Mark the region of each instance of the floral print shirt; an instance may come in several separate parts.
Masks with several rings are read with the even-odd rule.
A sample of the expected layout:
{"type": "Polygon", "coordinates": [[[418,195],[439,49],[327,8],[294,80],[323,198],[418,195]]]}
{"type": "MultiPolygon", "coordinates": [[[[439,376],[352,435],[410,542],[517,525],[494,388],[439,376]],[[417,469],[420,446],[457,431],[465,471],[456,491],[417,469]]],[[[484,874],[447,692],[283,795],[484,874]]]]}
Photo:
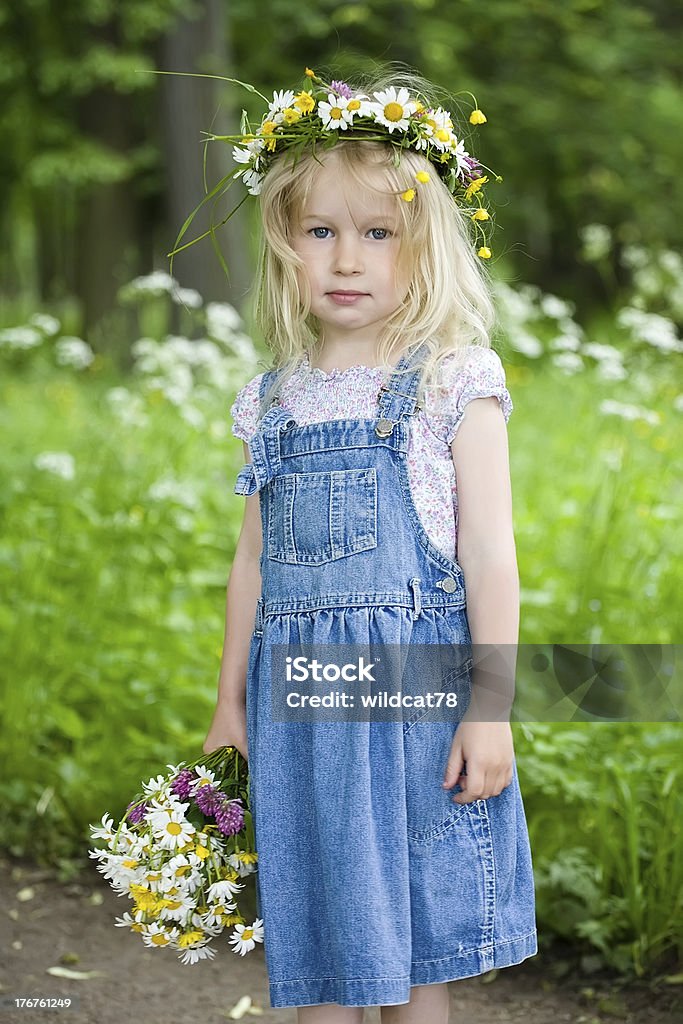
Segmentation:
{"type": "MultiPolygon", "coordinates": [[[[493,396],[498,399],[507,424],[513,407],[501,361],[494,349],[471,345],[464,365],[454,367],[454,361],[448,356],[442,363],[442,387],[435,398],[435,391],[427,390],[424,406],[412,419],[407,464],[411,492],[416,510],[428,536],[436,548],[452,559],[457,558],[458,506],[455,469],[450,446],[463,420],[467,404],[474,399],[493,396]]],[[[354,365],[342,370],[335,368],[328,372],[316,367],[312,368],[306,354],[279,396],[281,404],[301,425],[335,419],[358,418],[375,418],[377,414],[377,392],[383,380],[383,368],[354,365]]],[[[233,435],[248,442],[257,430],[259,410],[259,387],[263,374],[258,374],[239,391],[231,408],[233,435]]]]}

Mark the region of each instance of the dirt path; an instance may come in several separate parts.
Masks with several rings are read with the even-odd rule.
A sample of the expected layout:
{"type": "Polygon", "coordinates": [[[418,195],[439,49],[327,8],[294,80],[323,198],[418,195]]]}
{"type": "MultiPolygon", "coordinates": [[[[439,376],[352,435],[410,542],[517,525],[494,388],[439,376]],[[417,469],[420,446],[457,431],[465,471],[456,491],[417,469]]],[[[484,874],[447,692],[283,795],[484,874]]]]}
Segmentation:
{"type": "MultiPolygon", "coordinates": [[[[266,1024],[296,1024],[296,1009],[270,1009],[263,947],[242,958],[228,948],[214,960],[190,967],[181,965],[172,951],[146,949],[138,937],[112,923],[131,906],[126,897],[118,898],[92,865],[69,884],[54,882],[52,873],[29,864],[0,857],[1,935],[0,998],[24,996],[63,996],[78,1000],[76,1007],[52,1012],[45,1009],[8,1010],[1,1004],[0,1024],[44,1024],[48,1019],[66,1024],[121,1024],[122,1020],[145,1024],[221,1024],[232,1019],[229,1012],[245,994],[264,1011],[259,1015],[243,1014],[242,1021],[262,1021],[266,1024]],[[45,972],[58,964],[77,971],[102,972],[90,980],[61,979],[45,972]]],[[[594,1024],[620,1021],[624,1024],[678,1024],[683,1008],[677,988],[667,985],[623,987],[603,974],[579,975],[566,960],[541,954],[521,965],[450,984],[452,1024],[565,1024],[594,1024]]],[[[365,1024],[380,1024],[379,1008],[365,1011],[365,1024]]]]}

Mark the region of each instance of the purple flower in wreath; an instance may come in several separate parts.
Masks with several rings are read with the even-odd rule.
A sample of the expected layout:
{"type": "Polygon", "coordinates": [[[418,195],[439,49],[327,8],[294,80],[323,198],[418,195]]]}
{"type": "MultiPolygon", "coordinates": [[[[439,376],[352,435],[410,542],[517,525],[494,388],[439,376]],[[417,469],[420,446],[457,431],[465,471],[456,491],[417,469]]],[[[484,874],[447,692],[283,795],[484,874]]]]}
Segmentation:
{"type": "Polygon", "coordinates": [[[349,99],[354,95],[353,91],[348,85],[348,84],[340,80],[333,80],[330,84],[330,89],[337,95],[349,99]]]}

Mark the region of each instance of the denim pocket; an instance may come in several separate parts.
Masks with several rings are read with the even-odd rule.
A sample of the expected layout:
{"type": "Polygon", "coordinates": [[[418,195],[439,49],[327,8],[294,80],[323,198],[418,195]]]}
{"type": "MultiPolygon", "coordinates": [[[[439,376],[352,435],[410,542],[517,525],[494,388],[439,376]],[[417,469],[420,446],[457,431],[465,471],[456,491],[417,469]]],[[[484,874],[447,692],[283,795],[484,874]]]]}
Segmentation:
{"type": "Polygon", "coordinates": [[[454,803],[452,798],[463,789],[458,782],[449,789],[444,789],[442,783],[453,739],[457,729],[451,722],[424,721],[416,724],[404,736],[404,746],[408,837],[415,843],[428,843],[440,839],[461,823],[465,824],[472,821],[472,817],[481,813],[484,800],[476,800],[466,804],[454,803]]]}
{"type": "Polygon", "coordinates": [[[377,490],[376,469],[372,467],[324,472],[304,472],[278,475],[272,481],[269,495],[267,552],[269,559],[289,564],[318,565],[377,547],[377,490]]]}

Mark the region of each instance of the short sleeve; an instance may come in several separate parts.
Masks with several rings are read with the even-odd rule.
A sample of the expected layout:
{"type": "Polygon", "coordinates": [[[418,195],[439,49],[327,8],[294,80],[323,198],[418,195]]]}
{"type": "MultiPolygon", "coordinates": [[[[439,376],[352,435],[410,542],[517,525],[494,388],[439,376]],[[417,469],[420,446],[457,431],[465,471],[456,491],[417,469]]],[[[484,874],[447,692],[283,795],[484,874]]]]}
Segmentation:
{"type": "Polygon", "coordinates": [[[500,357],[494,349],[470,345],[471,352],[462,366],[444,359],[443,368],[442,387],[437,398],[430,401],[427,407],[430,427],[446,444],[451,445],[463,420],[467,404],[474,399],[493,396],[497,398],[507,424],[513,408],[512,400],[506,385],[505,373],[500,357]]]}
{"type": "Polygon", "coordinates": [[[248,442],[256,431],[258,422],[260,406],[260,384],[263,374],[259,374],[239,390],[229,412],[233,421],[231,430],[234,436],[248,442]]]}

